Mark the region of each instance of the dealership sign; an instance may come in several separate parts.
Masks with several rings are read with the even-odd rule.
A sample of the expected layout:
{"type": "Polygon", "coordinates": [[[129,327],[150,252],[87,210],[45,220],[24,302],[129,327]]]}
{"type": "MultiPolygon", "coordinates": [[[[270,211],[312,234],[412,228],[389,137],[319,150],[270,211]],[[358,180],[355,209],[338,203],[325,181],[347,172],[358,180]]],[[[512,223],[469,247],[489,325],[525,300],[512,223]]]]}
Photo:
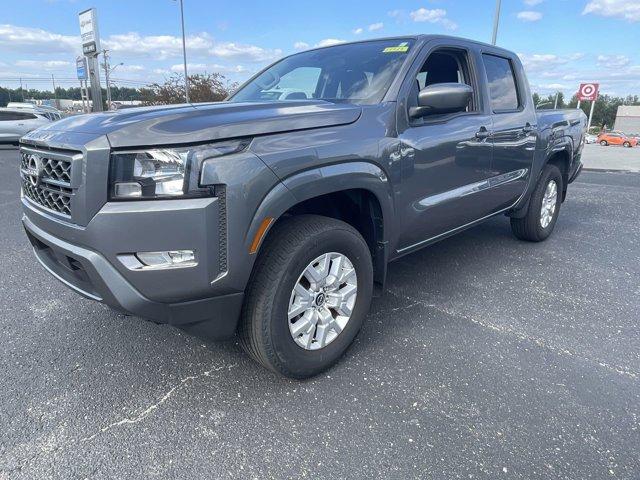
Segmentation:
{"type": "Polygon", "coordinates": [[[100,52],[100,41],[98,29],[97,12],[95,8],[92,8],[79,13],[79,20],[83,54],[87,56],[93,56],[100,52]]]}
{"type": "Polygon", "coordinates": [[[579,101],[587,101],[585,100],[594,101],[598,99],[599,83],[584,83],[580,85],[578,92],[577,97],[579,101]]]}

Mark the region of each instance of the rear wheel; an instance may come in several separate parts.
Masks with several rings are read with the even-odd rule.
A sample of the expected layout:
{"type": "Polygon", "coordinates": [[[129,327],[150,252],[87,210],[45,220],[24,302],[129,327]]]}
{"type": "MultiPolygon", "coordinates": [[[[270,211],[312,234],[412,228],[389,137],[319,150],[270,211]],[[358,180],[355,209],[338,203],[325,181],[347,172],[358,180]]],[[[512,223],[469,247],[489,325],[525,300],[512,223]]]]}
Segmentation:
{"type": "Polygon", "coordinates": [[[511,225],[514,235],[518,238],[522,240],[537,242],[543,241],[550,235],[554,228],[558,217],[561,203],[561,198],[563,187],[563,179],[560,171],[555,165],[547,164],[544,168],[537,185],[530,199],[527,214],[522,218],[511,218],[511,225]]]}
{"type": "Polygon", "coordinates": [[[626,140],[623,144],[623,146],[629,148],[631,147],[631,143],[627,141],[626,140]]]}
{"type": "Polygon", "coordinates": [[[373,281],[372,262],[369,248],[359,232],[346,223],[330,218],[311,215],[302,215],[283,219],[274,226],[263,246],[248,287],[239,330],[240,342],[246,352],[265,367],[292,378],[306,378],[322,372],[338,360],[351,344],[361,327],[370,306],[373,281]]]}
{"type": "Polygon", "coordinates": [[[600,140],[600,145],[603,146],[608,146],[608,142],[606,140],[602,140],[601,142],[600,140]]]}

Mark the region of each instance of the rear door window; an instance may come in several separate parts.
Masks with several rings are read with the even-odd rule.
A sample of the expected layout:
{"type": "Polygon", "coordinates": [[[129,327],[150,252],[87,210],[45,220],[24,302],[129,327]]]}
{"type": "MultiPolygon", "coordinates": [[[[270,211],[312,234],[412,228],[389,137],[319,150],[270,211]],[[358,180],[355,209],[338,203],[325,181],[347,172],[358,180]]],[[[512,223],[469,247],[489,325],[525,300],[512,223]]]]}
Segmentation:
{"type": "Polygon", "coordinates": [[[11,121],[24,120],[25,118],[24,114],[20,112],[0,112],[0,121],[11,121]]]}
{"type": "Polygon", "coordinates": [[[509,59],[489,54],[483,54],[483,60],[486,72],[492,109],[495,112],[517,110],[520,105],[516,81],[512,65],[509,59]]]}

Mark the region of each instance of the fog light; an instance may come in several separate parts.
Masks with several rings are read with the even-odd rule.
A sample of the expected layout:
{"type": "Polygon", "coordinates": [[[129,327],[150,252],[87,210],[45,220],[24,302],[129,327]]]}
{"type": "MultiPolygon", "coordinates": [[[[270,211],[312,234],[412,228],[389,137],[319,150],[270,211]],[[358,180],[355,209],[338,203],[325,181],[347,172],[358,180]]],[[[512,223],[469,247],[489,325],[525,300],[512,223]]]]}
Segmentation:
{"type": "Polygon", "coordinates": [[[143,252],[138,252],[134,254],[122,254],[118,255],[119,260],[130,270],[147,270],[160,269],[181,268],[194,267],[198,264],[193,250],[173,250],[169,251],[143,252]]]}
{"type": "Polygon", "coordinates": [[[166,268],[191,267],[196,265],[194,250],[173,250],[171,251],[147,252],[137,252],[136,256],[141,263],[146,267],[151,268],[166,268]]]}
{"type": "Polygon", "coordinates": [[[140,184],[136,182],[123,182],[115,184],[115,196],[123,198],[136,198],[142,196],[142,188],[140,184]]]}

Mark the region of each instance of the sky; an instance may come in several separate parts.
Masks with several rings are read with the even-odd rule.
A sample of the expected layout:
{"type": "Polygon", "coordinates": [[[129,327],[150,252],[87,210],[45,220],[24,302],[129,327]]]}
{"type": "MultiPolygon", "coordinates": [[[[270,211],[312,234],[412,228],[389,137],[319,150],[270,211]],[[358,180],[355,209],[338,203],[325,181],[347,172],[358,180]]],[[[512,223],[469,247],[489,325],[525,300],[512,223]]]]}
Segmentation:
{"type": "MultiPolygon", "coordinates": [[[[217,0],[184,0],[189,73],[220,72],[230,81],[243,81],[266,65],[285,55],[320,45],[378,37],[425,33],[448,34],[487,42],[491,40],[495,0],[422,0],[418,1],[348,0],[297,1],[217,0]]],[[[182,53],[179,2],[172,0],[0,0],[0,81],[1,86],[19,87],[19,77],[28,88],[52,89],[52,73],[58,86],[75,86],[75,57],[81,52],[77,13],[91,7],[97,8],[103,48],[110,49],[111,65],[122,63],[111,74],[116,85],[137,87],[164,79],[174,72],[182,73],[182,53]]],[[[601,92],[619,96],[640,93],[640,0],[503,0],[497,44],[519,54],[526,68],[533,91],[546,94],[559,90],[570,96],[576,92],[580,82],[601,82],[601,92]]]]}

